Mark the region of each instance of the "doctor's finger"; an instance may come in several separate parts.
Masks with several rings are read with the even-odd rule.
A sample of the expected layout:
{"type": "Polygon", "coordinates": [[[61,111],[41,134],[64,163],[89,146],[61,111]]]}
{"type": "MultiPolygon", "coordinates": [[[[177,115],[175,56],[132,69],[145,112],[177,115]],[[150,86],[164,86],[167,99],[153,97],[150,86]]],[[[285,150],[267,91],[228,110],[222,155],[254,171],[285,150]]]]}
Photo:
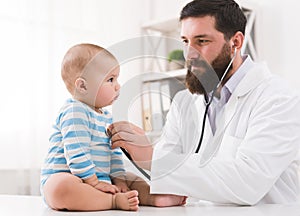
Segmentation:
{"type": "Polygon", "coordinates": [[[131,124],[133,124],[127,121],[117,121],[119,122],[115,122],[109,125],[108,128],[110,130],[119,130],[123,128],[130,127],[131,124]]]}
{"type": "Polygon", "coordinates": [[[151,145],[151,144],[146,135],[137,134],[133,134],[122,131],[123,132],[119,132],[112,135],[111,140],[113,144],[115,141],[124,140],[124,141],[132,143],[133,145],[146,146],[151,145]]]}
{"type": "Polygon", "coordinates": [[[127,144],[128,142],[124,140],[120,139],[118,140],[116,140],[112,141],[112,146],[111,144],[112,149],[118,148],[119,147],[123,148],[127,150],[127,144]]]}
{"type": "Polygon", "coordinates": [[[112,136],[118,133],[125,132],[125,133],[129,133],[133,134],[135,132],[132,129],[132,128],[127,125],[123,124],[120,124],[116,125],[110,125],[107,129],[107,133],[111,135],[112,136]]]}
{"type": "Polygon", "coordinates": [[[129,122],[123,121],[119,122],[116,122],[110,125],[109,124],[108,130],[113,134],[117,133],[121,131],[123,131],[134,134],[134,133],[143,134],[144,134],[144,130],[137,126],[129,122]]]}
{"type": "Polygon", "coordinates": [[[122,132],[113,133],[111,136],[111,141],[113,142],[117,140],[124,140],[129,141],[133,139],[129,138],[133,135],[132,134],[126,131],[120,131],[122,132]]]}
{"type": "Polygon", "coordinates": [[[152,143],[151,143],[146,135],[136,134],[134,134],[130,136],[130,142],[132,142],[134,146],[135,145],[141,146],[145,147],[152,146],[152,143]]]}

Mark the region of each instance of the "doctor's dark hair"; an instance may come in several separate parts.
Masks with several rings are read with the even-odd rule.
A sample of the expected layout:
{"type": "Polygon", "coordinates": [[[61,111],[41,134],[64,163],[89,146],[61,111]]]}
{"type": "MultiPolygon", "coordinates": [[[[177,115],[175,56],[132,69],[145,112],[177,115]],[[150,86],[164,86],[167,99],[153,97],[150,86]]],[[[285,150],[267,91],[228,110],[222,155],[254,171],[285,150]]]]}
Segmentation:
{"type": "Polygon", "coordinates": [[[194,0],[187,4],[182,10],[180,14],[180,21],[190,17],[198,17],[211,16],[215,18],[216,22],[216,29],[224,34],[225,39],[229,40],[235,33],[239,31],[245,34],[246,24],[247,20],[243,12],[237,3],[233,0],[194,0]]]}

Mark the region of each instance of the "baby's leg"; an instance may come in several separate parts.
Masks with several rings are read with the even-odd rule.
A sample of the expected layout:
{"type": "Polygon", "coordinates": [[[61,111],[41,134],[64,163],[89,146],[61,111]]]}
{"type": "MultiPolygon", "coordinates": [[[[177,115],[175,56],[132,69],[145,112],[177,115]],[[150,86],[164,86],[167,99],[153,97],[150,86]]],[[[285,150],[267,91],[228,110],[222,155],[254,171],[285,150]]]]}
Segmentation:
{"type": "Polygon", "coordinates": [[[58,210],[92,211],[115,209],[131,210],[136,211],[138,208],[138,195],[137,191],[131,191],[124,193],[119,193],[112,195],[112,194],[103,192],[85,183],[79,178],[69,173],[58,173],[54,174],[48,179],[43,188],[45,199],[48,205],[52,208],[58,210]]]}
{"type": "Polygon", "coordinates": [[[150,186],[141,178],[132,173],[127,173],[127,177],[128,187],[132,190],[137,190],[139,194],[139,201],[141,205],[150,206],[162,207],[175,206],[180,206],[185,204],[186,202],[186,198],[185,196],[181,196],[168,194],[150,194],[150,186]]]}

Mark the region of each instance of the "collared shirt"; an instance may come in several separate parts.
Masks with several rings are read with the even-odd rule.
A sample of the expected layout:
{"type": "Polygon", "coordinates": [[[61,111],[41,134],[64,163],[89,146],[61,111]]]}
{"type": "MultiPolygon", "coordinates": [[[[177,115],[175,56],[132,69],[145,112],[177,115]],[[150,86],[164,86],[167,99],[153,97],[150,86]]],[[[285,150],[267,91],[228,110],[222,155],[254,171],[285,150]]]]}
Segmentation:
{"type": "Polygon", "coordinates": [[[208,116],[211,126],[214,135],[217,128],[216,127],[216,122],[219,116],[221,116],[224,110],[224,108],[230,97],[240,82],[244,77],[249,69],[253,66],[254,62],[252,60],[250,56],[246,55],[244,56],[243,57],[243,62],[241,66],[238,69],[230,78],[225,84],[222,88],[220,94],[220,98],[216,97],[214,97],[208,111],[208,116]]]}

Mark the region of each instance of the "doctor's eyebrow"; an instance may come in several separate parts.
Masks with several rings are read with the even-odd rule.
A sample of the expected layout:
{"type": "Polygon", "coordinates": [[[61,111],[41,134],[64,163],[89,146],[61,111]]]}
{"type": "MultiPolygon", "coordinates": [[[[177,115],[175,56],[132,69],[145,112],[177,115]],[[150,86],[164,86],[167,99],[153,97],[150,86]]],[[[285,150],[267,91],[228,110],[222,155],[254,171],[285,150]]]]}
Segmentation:
{"type": "MultiPolygon", "coordinates": [[[[201,35],[197,35],[192,38],[198,38],[209,37],[209,35],[207,34],[199,34],[201,35]]],[[[181,36],[182,39],[186,39],[186,37],[185,36],[181,36]]]]}

